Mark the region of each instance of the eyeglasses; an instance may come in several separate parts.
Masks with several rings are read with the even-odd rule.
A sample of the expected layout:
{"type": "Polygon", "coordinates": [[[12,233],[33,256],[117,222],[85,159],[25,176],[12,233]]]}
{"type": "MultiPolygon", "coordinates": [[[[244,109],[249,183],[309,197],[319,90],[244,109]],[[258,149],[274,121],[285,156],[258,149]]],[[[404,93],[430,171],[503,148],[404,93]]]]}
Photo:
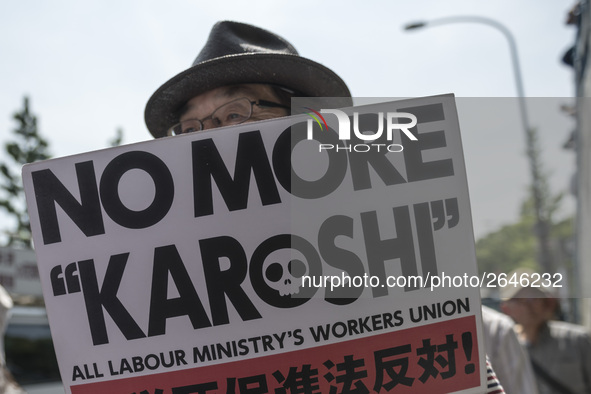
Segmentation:
{"type": "Polygon", "coordinates": [[[290,109],[290,107],[281,104],[263,100],[252,101],[245,97],[243,97],[231,101],[219,107],[208,116],[202,119],[187,119],[171,127],[168,131],[168,135],[177,135],[204,130],[206,122],[211,122],[211,128],[214,128],[240,124],[245,122],[251,118],[253,114],[253,106],[256,105],[261,108],[279,108],[290,109]]]}

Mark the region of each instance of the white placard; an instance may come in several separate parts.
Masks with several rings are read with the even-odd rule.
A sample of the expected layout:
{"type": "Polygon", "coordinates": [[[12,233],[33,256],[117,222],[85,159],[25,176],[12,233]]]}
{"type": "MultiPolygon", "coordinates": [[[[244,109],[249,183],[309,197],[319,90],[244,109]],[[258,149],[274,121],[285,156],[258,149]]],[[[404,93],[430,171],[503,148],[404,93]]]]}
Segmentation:
{"type": "Polygon", "coordinates": [[[344,132],[334,113],[322,112],[329,130],[306,114],[140,143],[26,165],[23,176],[45,300],[62,378],[68,393],[237,393],[346,392],[354,387],[366,392],[481,392],[486,386],[478,288],[466,283],[477,274],[466,176],[454,98],[449,95],[349,108],[352,140],[342,141],[335,131],[344,132]],[[415,142],[395,122],[394,112],[416,115],[415,142]],[[382,117],[383,137],[356,138],[355,129],[376,125],[382,117]],[[311,276],[307,286],[302,286],[302,275],[311,276]],[[422,287],[411,286],[419,278],[425,281],[422,287]],[[340,279],[346,286],[334,288],[340,279]]]}

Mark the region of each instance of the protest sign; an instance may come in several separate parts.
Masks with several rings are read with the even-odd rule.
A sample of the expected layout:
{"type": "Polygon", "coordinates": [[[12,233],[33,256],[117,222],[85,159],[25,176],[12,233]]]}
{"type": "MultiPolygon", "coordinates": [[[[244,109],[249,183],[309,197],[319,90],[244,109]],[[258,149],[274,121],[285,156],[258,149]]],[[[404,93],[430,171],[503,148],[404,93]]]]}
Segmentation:
{"type": "Polygon", "coordinates": [[[454,96],[439,96],[336,110],[315,110],[301,115],[161,139],[27,165],[23,175],[46,304],[62,377],[68,393],[258,393],[481,392],[486,386],[478,288],[470,282],[477,274],[467,185],[454,96]]]}

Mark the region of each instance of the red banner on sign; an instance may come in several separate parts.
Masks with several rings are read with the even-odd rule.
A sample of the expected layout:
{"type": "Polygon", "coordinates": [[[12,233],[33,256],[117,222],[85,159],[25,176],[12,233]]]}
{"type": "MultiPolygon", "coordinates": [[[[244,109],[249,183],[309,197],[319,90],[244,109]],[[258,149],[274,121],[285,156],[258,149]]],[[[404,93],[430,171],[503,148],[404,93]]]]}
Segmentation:
{"type": "Polygon", "coordinates": [[[480,367],[474,315],[449,321],[333,344],[253,359],[151,375],[71,386],[73,394],[102,394],[106,393],[137,394],[159,394],[224,393],[229,394],[282,393],[368,393],[372,392],[417,393],[446,393],[480,386],[480,367]]]}

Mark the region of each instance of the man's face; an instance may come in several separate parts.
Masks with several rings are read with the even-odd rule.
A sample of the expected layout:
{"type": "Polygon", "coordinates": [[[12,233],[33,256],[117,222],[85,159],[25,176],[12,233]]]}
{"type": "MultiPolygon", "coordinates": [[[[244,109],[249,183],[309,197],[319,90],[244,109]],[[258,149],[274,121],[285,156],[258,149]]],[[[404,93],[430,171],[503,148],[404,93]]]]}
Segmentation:
{"type": "Polygon", "coordinates": [[[518,324],[520,324],[525,327],[537,327],[552,318],[556,307],[556,301],[553,299],[545,297],[541,295],[532,298],[526,297],[522,295],[503,302],[501,306],[503,312],[508,315],[518,324]]]}
{"type": "MultiPolygon", "coordinates": [[[[217,127],[210,119],[212,113],[225,104],[237,99],[245,97],[252,101],[257,101],[262,100],[274,103],[279,103],[279,99],[274,92],[272,86],[261,84],[243,84],[241,85],[234,85],[217,88],[196,96],[191,99],[186,103],[185,108],[180,117],[180,122],[184,122],[192,119],[197,119],[202,121],[204,130],[217,127]]],[[[284,108],[259,106],[255,104],[252,108],[252,116],[245,122],[249,122],[280,117],[288,115],[288,110],[284,108]]]]}
{"type": "Polygon", "coordinates": [[[502,311],[509,316],[518,324],[526,326],[536,326],[542,316],[542,309],[543,305],[540,299],[532,298],[513,298],[513,299],[506,301],[502,304],[502,311]]]}

